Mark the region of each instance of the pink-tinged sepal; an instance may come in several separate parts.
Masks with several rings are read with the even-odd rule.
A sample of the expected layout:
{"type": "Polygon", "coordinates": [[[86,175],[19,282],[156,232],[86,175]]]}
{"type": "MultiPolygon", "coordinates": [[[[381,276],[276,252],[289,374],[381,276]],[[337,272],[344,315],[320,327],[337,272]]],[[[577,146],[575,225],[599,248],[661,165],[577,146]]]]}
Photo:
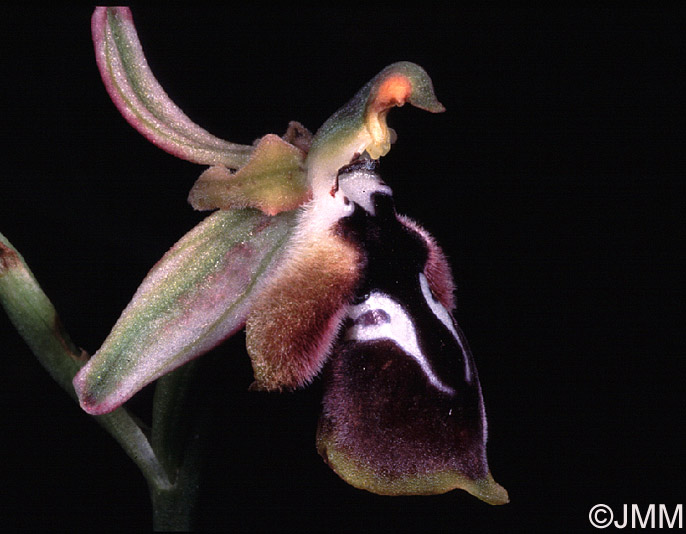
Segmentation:
{"type": "Polygon", "coordinates": [[[356,487],[387,495],[434,494],[461,488],[494,505],[508,502],[507,492],[492,479],[486,456],[487,425],[478,373],[466,339],[451,314],[453,284],[446,259],[432,238],[414,223],[396,214],[390,190],[376,175],[373,163],[363,161],[338,174],[339,186],[354,206],[353,212],[337,222],[337,235],[356,247],[364,261],[360,273],[360,281],[343,323],[341,337],[325,367],[325,392],[317,442],[318,450],[328,464],[345,480],[356,487]]]}
{"type": "Polygon", "coordinates": [[[102,346],[75,377],[74,386],[83,409],[93,415],[112,411],[153,380],[207,351],[242,327],[257,295],[278,262],[295,224],[295,214],[290,212],[271,217],[255,210],[217,211],[199,224],[172,247],[148,274],[102,346]]]}
{"type": "Polygon", "coordinates": [[[106,88],[113,102],[128,122],[154,144],[176,156],[196,163],[212,165],[198,180],[189,195],[189,201],[195,209],[204,210],[254,207],[270,215],[297,208],[310,199],[311,192],[306,175],[304,161],[312,141],[312,134],[300,124],[291,121],[287,133],[281,138],[273,134],[266,135],[253,145],[235,144],[215,137],[189,119],[169,97],[151,72],[141,47],[130,10],[125,7],[97,7],[92,17],[92,32],[98,68],[106,88]]]}
{"type": "Polygon", "coordinates": [[[128,122],[149,140],[162,149],[180,158],[196,163],[210,165],[222,165],[228,168],[239,168],[247,162],[254,148],[249,145],[234,144],[215,137],[189,119],[169,97],[151,72],[139,41],[130,8],[124,7],[97,7],[93,13],[91,24],[97,64],[106,88],[113,102],[128,122]]]}

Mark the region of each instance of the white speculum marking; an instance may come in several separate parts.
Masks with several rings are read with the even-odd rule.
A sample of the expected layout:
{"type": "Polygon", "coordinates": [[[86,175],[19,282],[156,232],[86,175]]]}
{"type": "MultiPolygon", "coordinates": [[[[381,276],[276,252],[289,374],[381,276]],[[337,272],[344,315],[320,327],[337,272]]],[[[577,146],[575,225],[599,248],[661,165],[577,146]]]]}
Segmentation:
{"type": "Polygon", "coordinates": [[[456,392],[453,388],[443,383],[433,370],[428,360],[419,347],[415,325],[405,309],[397,302],[387,295],[380,292],[372,292],[366,300],[360,304],[352,307],[349,311],[349,315],[354,324],[345,333],[345,340],[364,341],[371,341],[385,339],[393,340],[403,351],[416,360],[429,382],[440,391],[451,395],[456,392]]]}
{"type": "Polygon", "coordinates": [[[455,338],[460,348],[464,362],[465,372],[465,379],[467,383],[471,382],[471,371],[466,351],[458,334],[454,326],[452,318],[450,314],[442,304],[434,298],[425,275],[421,271],[419,274],[419,280],[422,293],[429,307],[436,317],[442,322],[455,338]]]}

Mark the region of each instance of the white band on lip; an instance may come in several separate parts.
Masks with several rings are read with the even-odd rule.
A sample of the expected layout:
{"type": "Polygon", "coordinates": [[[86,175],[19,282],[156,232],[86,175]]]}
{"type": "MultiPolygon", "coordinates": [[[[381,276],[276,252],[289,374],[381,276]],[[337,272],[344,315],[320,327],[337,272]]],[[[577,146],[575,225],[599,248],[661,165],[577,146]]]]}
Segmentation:
{"type": "Polygon", "coordinates": [[[428,305],[434,314],[448,329],[454,337],[458,344],[461,350],[465,368],[465,379],[467,383],[471,383],[471,370],[466,351],[458,334],[454,326],[452,316],[441,303],[435,299],[429,287],[428,281],[424,273],[420,272],[419,275],[420,286],[424,297],[428,305]]]}
{"type": "Polygon", "coordinates": [[[416,331],[413,321],[402,306],[389,296],[380,292],[372,292],[364,302],[350,308],[348,315],[354,322],[362,316],[376,310],[382,310],[383,314],[375,314],[380,317],[384,317],[384,321],[377,321],[373,324],[354,324],[345,333],[345,340],[364,341],[370,341],[386,339],[393,341],[406,353],[416,361],[431,384],[442,392],[451,395],[455,394],[455,389],[443,383],[433,371],[428,360],[422,352],[418,344],[416,331]]]}

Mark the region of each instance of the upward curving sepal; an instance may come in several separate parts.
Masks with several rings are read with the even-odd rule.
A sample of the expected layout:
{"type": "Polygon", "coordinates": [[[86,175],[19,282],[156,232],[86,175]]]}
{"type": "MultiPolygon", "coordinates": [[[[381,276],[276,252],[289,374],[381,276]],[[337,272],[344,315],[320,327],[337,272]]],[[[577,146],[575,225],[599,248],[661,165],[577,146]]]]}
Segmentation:
{"type": "Polygon", "coordinates": [[[278,260],[294,225],[294,212],[288,212],[272,217],[250,209],[215,212],[187,234],[167,252],[148,274],[102,346],[75,377],[74,386],[83,409],[93,415],[112,411],[153,380],[207,351],[243,327],[255,297],[278,260]]]}
{"type": "Polygon", "coordinates": [[[106,88],[115,105],[129,123],[154,144],[175,156],[196,163],[210,165],[223,165],[229,168],[239,168],[247,162],[253,150],[252,146],[231,143],[215,137],[189,119],[172,101],[151,72],[139,41],[130,9],[126,7],[97,7],[93,13],[91,24],[97,64],[106,88]]]}

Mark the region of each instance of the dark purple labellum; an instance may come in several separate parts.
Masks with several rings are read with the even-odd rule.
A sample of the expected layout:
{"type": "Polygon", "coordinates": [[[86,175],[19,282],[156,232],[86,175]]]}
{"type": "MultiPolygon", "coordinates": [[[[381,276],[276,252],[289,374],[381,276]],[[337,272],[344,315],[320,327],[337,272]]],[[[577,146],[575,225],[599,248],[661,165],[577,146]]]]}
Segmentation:
{"type": "Polygon", "coordinates": [[[467,341],[449,311],[453,300],[443,297],[453,289],[447,265],[440,250],[430,237],[414,223],[396,215],[390,189],[381,182],[371,162],[365,166],[355,165],[342,169],[338,184],[355,206],[353,213],[339,220],[335,231],[358,248],[364,260],[361,282],[344,324],[341,338],[325,368],[325,393],[318,437],[318,451],[339,475],[353,485],[380,494],[433,494],[461,488],[492,504],[507,503],[507,492],[491,478],[486,457],[486,420],[478,374],[467,341]]]}

